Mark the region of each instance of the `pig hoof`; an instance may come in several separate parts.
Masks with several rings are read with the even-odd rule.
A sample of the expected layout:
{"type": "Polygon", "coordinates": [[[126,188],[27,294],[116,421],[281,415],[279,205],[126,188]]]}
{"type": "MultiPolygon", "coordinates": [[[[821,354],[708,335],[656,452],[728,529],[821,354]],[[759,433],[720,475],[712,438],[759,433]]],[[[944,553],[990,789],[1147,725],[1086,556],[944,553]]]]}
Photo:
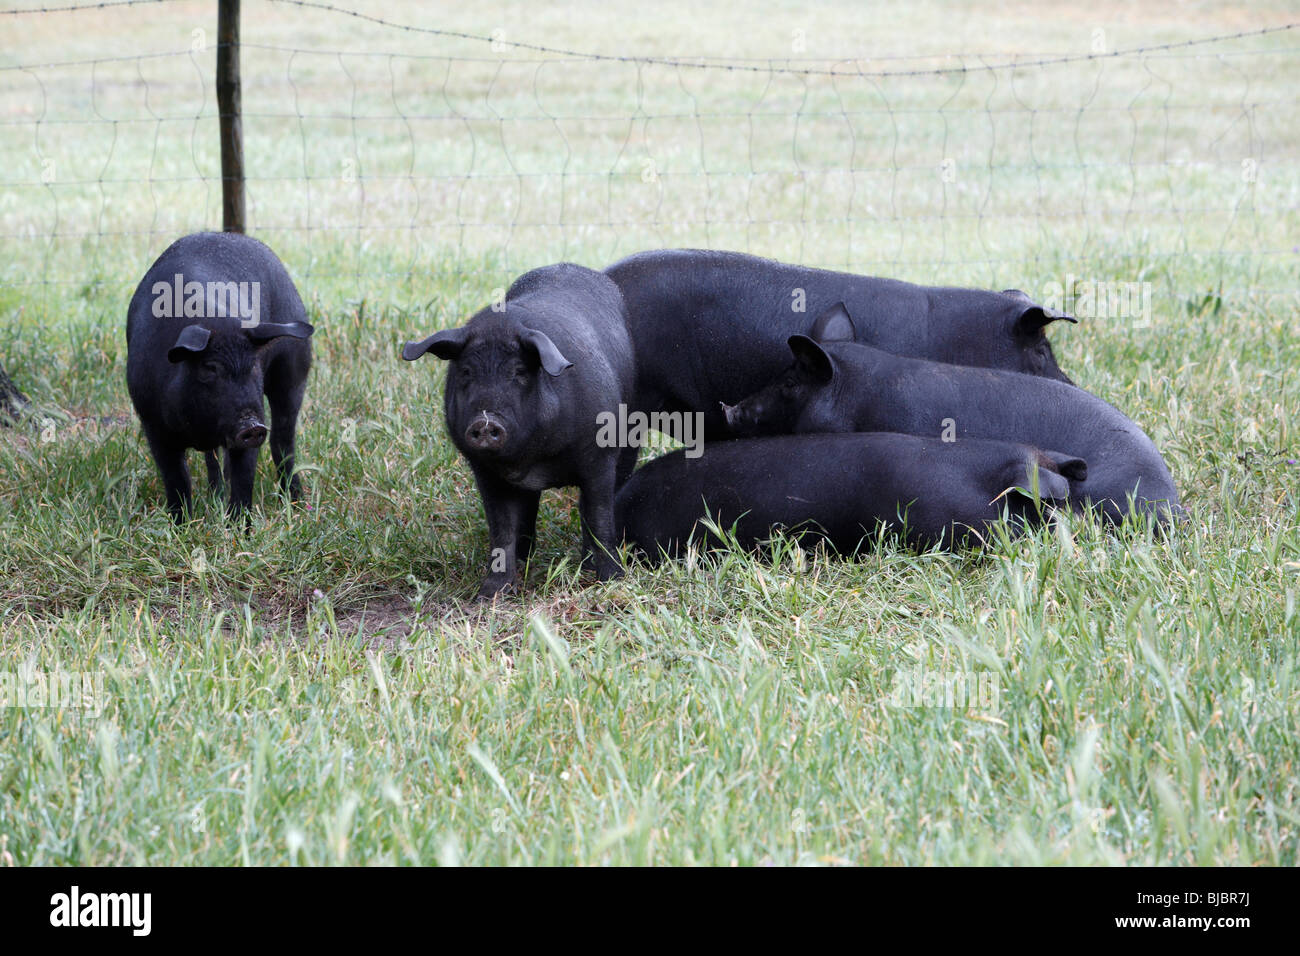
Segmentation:
{"type": "Polygon", "coordinates": [[[488,602],[494,601],[498,596],[505,596],[517,591],[517,582],[507,579],[489,579],[484,581],[473,600],[475,603],[488,602]]]}

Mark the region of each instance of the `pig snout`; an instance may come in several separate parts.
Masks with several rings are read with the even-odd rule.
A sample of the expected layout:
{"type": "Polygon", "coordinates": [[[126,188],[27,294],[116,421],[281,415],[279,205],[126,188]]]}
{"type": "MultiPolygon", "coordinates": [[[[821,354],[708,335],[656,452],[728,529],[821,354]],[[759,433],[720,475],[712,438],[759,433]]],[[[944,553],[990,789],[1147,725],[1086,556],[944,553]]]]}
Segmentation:
{"type": "Polygon", "coordinates": [[[748,402],[742,402],[733,406],[720,401],[728,431],[738,436],[745,436],[754,434],[756,423],[754,410],[748,402]]]}
{"type": "Polygon", "coordinates": [[[267,437],[268,429],[262,422],[255,420],[245,420],[240,423],[229,446],[238,449],[250,449],[260,447],[267,437]]]}
{"type": "Polygon", "coordinates": [[[470,423],[465,433],[465,440],[468,446],[479,451],[493,452],[501,450],[506,442],[508,435],[504,422],[498,417],[484,410],[470,423]]]}

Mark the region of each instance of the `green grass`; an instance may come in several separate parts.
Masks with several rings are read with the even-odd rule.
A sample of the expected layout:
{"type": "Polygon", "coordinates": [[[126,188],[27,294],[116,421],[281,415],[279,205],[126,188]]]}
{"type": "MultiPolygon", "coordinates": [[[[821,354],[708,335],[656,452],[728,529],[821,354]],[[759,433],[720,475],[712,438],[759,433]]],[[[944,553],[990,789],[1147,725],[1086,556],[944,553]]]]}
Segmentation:
{"type": "MultiPolygon", "coordinates": [[[[59,228],[89,236],[50,241],[51,210],[29,124],[2,125],[0,360],[37,405],[27,424],[0,432],[0,676],[96,674],[95,707],[0,707],[0,862],[24,864],[627,863],[1296,863],[1299,820],[1300,380],[1295,261],[1298,130],[1293,103],[1254,110],[1253,134],[1236,121],[1242,101],[1285,100],[1300,70],[1295,54],[1245,58],[1082,64],[1023,77],[1015,93],[1039,109],[1032,137],[1010,87],[900,79],[838,86],[859,116],[851,146],[829,83],[777,80],[764,99],[755,78],[646,69],[646,112],[690,114],[635,134],[623,160],[610,123],[564,123],[569,146],[519,120],[508,156],[486,120],[474,127],[476,173],[541,176],[421,186],[419,214],[402,181],[414,155],[420,175],[465,173],[465,141],[437,128],[352,134],[348,121],[249,121],[250,170],[289,180],[251,184],[253,223],[297,276],[319,332],[299,442],[307,499],[292,508],[277,496],[264,459],[251,531],[238,534],[204,493],[194,523],[174,528],[124,390],[124,305],[140,274],[175,233],[216,222],[216,182],[164,184],[164,175],[215,175],[215,131],[189,136],[200,102],[183,100],[156,145],[148,125],[48,124],[39,155],[58,155],[59,228]],[[539,548],[524,592],[490,607],[470,605],[488,550],[480,503],[441,423],[441,367],[397,360],[398,342],[469,315],[520,270],[566,255],[596,267],[634,248],[698,241],[911,278],[1038,290],[1069,275],[1154,283],[1153,321],[1095,319],[1051,333],[1063,368],[1144,426],[1165,454],[1193,519],[1170,540],[1108,535],[1077,519],[971,555],[913,554],[884,546],[851,563],[782,546],[769,560],[734,554],[646,569],[605,585],[578,576],[574,493],[544,495],[539,548]],[[983,699],[898,701],[899,683],[929,676],[943,687],[969,674],[983,699]],[[315,181],[360,147],[367,194],[315,181]],[[759,115],[753,143],[726,118],[708,124],[703,160],[694,111],[759,115]],[[1243,185],[1240,160],[1261,156],[1259,183],[1243,185]],[[640,182],[644,156],[655,158],[662,189],[640,182]],[[955,157],[958,179],[943,189],[937,165],[955,157]]],[[[618,2],[590,6],[576,19],[541,13],[530,39],[583,49],[783,58],[793,27],[807,29],[812,58],[954,51],[1085,52],[1094,25],[1123,47],[1239,30],[1294,18],[1283,4],[1247,19],[1220,7],[1144,5],[1141,23],[1011,6],[979,20],[942,4],[915,4],[865,25],[857,5],[787,6],[747,32],[735,13],[669,6],[652,34],[618,2]]],[[[628,67],[506,68],[488,100],[482,66],[462,64],[451,85],[461,111],[629,117],[628,67]]],[[[245,39],[309,48],[483,54],[477,49],[259,4],[246,15],[245,39]]],[[[300,107],[395,114],[382,59],[358,71],[358,103],[334,61],[298,57],[300,107]]],[[[207,3],[90,14],[121,51],[186,48],[192,24],[211,26],[207,3]]],[[[65,21],[42,20],[0,64],[104,55],[65,21]]],[[[246,53],[245,110],[294,108],[284,63],[246,53]]],[[[444,110],[435,63],[398,61],[403,110],[444,110]]],[[[52,117],[85,115],[86,72],[43,73],[52,117]]],[[[132,61],[100,100],[106,116],[141,110],[132,61]]],[[[0,104],[9,119],[32,119],[30,89],[0,70],[0,104]]],[[[192,79],[146,61],[155,110],[192,79]]],[[[492,5],[439,26],[485,33],[514,20],[492,5]]],[[[384,4],[395,20],[428,22],[420,4],[384,4]]],[[[1289,33],[1249,48],[1284,49],[1289,33]]]]}

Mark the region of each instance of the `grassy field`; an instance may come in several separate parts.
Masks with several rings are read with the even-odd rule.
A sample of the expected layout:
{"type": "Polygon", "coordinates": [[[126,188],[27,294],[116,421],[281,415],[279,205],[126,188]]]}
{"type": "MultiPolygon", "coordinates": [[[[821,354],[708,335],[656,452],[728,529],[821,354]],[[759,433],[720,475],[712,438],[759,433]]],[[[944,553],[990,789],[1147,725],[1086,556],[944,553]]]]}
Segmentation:
{"type": "Polygon", "coordinates": [[[237,534],[210,496],[197,496],[198,521],[174,528],[125,393],[124,307],[138,278],[173,237],[221,219],[209,2],[0,19],[0,234],[0,362],[35,401],[29,420],[0,432],[0,693],[86,674],[85,698],[0,707],[0,864],[767,863],[1296,863],[1300,816],[1300,433],[1300,381],[1298,31],[1138,55],[993,71],[988,64],[1170,43],[1300,21],[1295,4],[1007,4],[982,15],[948,3],[775,5],[761,10],[660,3],[653,17],[626,0],[534,10],[525,26],[504,2],[432,17],[427,4],[356,3],[391,20],[582,51],[707,59],[710,67],[575,60],[379,26],[283,4],[245,3],[243,56],[251,231],[274,246],[298,281],[319,331],[300,439],[307,501],[293,508],[276,496],[264,455],[251,531],[237,534]],[[544,495],[539,548],[524,592],[488,608],[470,604],[488,549],[480,502],[441,422],[441,368],[397,360],[401,340],[461,321],[521,270],[565,257],[597,267],[639,248],[695,243],[920,280],[1042,291],[1071,277],[1152,284],[1151,315],[1094,316],[1052,333],[1062,368],[1140,423],[1163,450],[1193,518],[1171,541],[1108,535],[1075,519],[974,555],[914,554],[884,546],[851,563],[786,547],[766,561],[739,554],[631,572],[608,585],[578,577],[575,495],[544,495]],[[968,69],[964,72],[884,77],[874,71],[968,69]],[[854,78],[786,70],[860,70],[854,78]]]}

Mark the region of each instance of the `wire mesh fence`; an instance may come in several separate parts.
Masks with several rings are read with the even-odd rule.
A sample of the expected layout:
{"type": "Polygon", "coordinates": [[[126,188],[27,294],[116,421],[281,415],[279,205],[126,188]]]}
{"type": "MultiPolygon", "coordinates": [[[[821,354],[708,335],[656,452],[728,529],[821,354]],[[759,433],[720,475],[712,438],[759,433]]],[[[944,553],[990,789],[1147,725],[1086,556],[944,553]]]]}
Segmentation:
{"type": "MultiPolygon", "coordinates": [[[[1300,67],[1297,25],[1283,24],[1134,48],[1116,48],[1102,29],[1093,30],[1085,50],[1011,55],[982,52],[867,60],[817,57],[791,32],[789,57],[770,59],[642,56],[564,49],[537,37],[462,33],[304,0],[263,0],[245,6],[241,53],[249,231],[273,245],[302,283],[416,291],[436,272],[501,286],[524,269],[565,258],[600,267],[629,252],[660,245],[732,248],[818,265],[924,281],[1004,286],[1090,278],[1153,282],[1180,298],[1296,296],[1300,67]]],[[[161,248],[181,233],[221,226],[221,172],[214,84],[216,4],[129,0],[73,10],[15,9],[0,16],[12,50],[0,65],[0,230],[6,250],[0,281],[27,301],[52,302],[91,289],[129,287],[161,248]],[[88,56],[25,58],[24,31],[45,39],[64,30],[88,56]],[[166,49],[135,48],[133,29],[142,21],[168,23],[166,49]]]]}

